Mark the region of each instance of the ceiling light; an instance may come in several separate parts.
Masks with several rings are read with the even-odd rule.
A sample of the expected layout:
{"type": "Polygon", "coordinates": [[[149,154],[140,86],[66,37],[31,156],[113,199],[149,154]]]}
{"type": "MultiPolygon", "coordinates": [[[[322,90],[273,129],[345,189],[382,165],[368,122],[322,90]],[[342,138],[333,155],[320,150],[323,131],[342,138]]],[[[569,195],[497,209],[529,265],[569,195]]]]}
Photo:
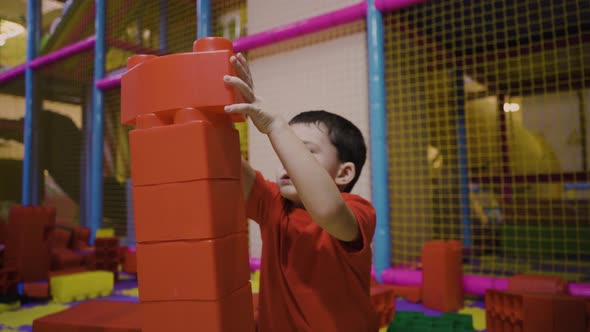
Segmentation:
{"type": "Polygon", "coordinates": [[[504,112],[515,112],[519,111],[520,107],[519,104],[515,103],[504,103],[503,108],[504,112]]]}

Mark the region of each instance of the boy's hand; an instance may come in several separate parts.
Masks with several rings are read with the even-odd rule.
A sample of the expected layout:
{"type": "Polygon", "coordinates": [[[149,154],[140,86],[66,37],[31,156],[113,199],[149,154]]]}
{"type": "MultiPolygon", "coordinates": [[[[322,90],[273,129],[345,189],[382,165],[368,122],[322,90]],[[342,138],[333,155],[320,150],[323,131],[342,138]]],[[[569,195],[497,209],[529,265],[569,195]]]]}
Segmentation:
{"type": "Polygon", "coordinates": [[[245,102],[226,106],[225,109],[227,113],[239,113],[250,117],[253,123],[260,132],[268,135],[276,125],[280,122],[277,117],[262,110],[262,101],[254,93],[252,76],[247,61],[241,53],[239,53],[229,59],[238,76],[224,76],[224,80],[226,84],[236,89],[241,95],[245,102]]]}

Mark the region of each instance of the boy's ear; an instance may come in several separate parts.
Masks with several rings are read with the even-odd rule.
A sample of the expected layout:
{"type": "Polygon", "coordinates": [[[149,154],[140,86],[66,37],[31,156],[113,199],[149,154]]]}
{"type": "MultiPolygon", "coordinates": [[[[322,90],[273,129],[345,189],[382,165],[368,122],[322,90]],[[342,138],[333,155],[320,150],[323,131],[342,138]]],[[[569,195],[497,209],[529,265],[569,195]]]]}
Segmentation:
{"type": "Polygon", "coordinates": [[[349,184],[354,178],[356,174],[356,168],[353,162],[345,162],[340,165],[337,175],[335,179],[335,183],[340,187],[342,186],[343,187],[349,184]]]}

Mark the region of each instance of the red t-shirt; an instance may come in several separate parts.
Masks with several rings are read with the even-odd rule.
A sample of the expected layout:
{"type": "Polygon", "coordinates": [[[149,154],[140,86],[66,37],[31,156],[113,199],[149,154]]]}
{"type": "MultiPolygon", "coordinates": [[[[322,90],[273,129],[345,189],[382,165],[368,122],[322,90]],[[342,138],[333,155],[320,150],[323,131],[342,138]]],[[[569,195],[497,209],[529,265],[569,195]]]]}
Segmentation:
{"type": "Polygon", "coordinates": [[[362,236],[362,247],[351,249],[345,244],[334,238],[316,224],[304,209],[295,208],[286,214],[285,204],[275,183],[265,180],[258,171],[255,182],[246,206],[247,216],[260,224],[263,245],[262,249],[258,319],[258,331],[263,332],[317,331],[326,332],[334,331],[343,332],[373,332],[378,330],[375,312],[370,301],[370,273],[372,254],[370,245],[375,231],[376,217],[374,209],[370,203],[357,195],[343,193],[343,198],[356,217],[362,236]]]}

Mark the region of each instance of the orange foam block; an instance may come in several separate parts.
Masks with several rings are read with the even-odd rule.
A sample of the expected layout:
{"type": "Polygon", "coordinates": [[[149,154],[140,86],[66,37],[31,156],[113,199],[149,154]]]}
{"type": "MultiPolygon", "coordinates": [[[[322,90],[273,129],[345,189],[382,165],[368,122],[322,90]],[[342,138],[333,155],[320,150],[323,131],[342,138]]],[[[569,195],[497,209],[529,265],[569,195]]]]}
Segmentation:
{"type": "Polygon", "coordinates": [[[447,241],[439,240],[437,241],[430,241],[425,243],[422,250],[422,264],[423,274],[422,297],[423,303],[425,307],[444,312],[454,312],[464,307],[464,293],[462,283],[462,255],[461,244],[457,241],[447,241]]]}
{"type": "Polygon", "coordinates": [[[568,282],[560,277],[554,276],[532,275],[515,275],[509,279],[509,290],[514,291],[554,294],[568,294],[568,282]]]}
{"type": "Polygon", "coordinates": [[[140,303],[142,318],[142,332],[163,332],[208,331],[215,332],[230,331],[251,332],[255,331],[251,286],[247,284],[235,292],[218,301],[179,301],[145,302],[140,303]]]}
{"type": "Polygon", "coordinates": [[[195,241],[181,241],[138,244],[137,248],[139,297],[141,301],[205,300],[218,300],[249,283],[250,275],[248,252],[248,245],[246,233],[240,233],[218,239],[195,241]]]}
{"type": "Polygon", "coordinates": [[[238,130],[234,129],[229,121],[225,123],[202,120],[197,120],[177,124],[158,126],[145,129],[136,129],[129,132],[132,182],[134,186],[143,185],[149,185],[207,179],[240,179],[241,171],[241,159],[238,130]]]}
{"type": "Polygon", "coordinates": [[[133,186],[134,210],[136,239],[138,243],[149,241],[187,240],[213,238],[222,237],[233,233],[246,232],[247,226],[240,180],[201,180],[148,186],[133,186]]]}
{"type": "MultiPolygon", "coordinates": [[[[194,52],[169,55],[159,57],[151,55],[136,55],[128,59],[127,72],[122,75],[121,84],[121,123],[134,125],[138,116],[142,114],[155,113],[166,113],[172,110],[189,107],[196,108],[210,112],[223,113],[223,106],[236,102],[234,90],[223,82],[224,75],[235,75],[233,68],[229,60],[233,53],[232,41],[221,38],[203,38],[196,41],[193,48],[194,52]]],[[[243,117],[233,119],[239,121],[244,121],[243,117]]]]}

